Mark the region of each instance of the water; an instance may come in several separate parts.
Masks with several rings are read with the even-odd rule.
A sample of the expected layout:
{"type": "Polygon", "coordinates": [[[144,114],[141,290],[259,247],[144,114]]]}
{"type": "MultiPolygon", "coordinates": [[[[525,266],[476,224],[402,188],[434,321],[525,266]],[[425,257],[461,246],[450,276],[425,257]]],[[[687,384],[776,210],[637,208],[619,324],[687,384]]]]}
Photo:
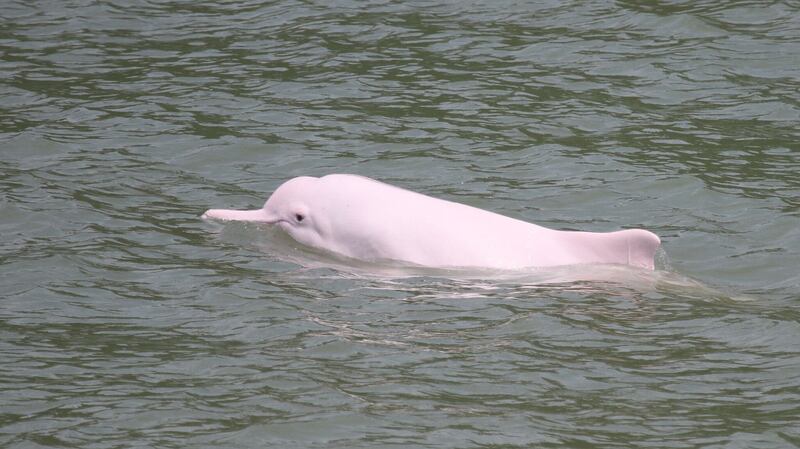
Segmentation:
{"type": "Polygon", "coordinates": [[[800,446],[800,274],[800,148],[800,71],[800,7],[794,2],[693,2],[641,5],[637,2],[179,2],[5,1],[0,13],[0,447],[101,447],[660,447],[779,448],[800,446]],[[316,256],[253,227],[205,223],[197,217],[206,209],[257,207],[278,184],[294,175],[353,172],[556,228],[601,231],[640,226],[660,234],[665,245],[656,274],[623,273],[617,283],[429,271],[397,273],[307,262],[316,256]]]}

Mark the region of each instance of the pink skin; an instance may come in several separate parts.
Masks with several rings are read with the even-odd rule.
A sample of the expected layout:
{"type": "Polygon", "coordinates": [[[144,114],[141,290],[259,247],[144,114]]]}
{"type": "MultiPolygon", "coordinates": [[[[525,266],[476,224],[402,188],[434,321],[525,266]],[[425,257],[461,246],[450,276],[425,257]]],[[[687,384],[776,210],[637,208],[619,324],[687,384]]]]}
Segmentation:
{"type": "Polygon", "coordinates": [[[261,209],[247,211],[212,209],[205,212],[203,218],[225,220],[248,221],[275,224],[301,243],[365,261],[394,260],[432,267],[479,267],[505,269],[583,264],[622,264],[653,270],[655,253],[661,240],[648,230],[634,229],[603,233],[554,230],[466,205],[434,198],[356,175],[332,174],[320,178],[298,177],[285,182],[274,192],[261,209]]]}

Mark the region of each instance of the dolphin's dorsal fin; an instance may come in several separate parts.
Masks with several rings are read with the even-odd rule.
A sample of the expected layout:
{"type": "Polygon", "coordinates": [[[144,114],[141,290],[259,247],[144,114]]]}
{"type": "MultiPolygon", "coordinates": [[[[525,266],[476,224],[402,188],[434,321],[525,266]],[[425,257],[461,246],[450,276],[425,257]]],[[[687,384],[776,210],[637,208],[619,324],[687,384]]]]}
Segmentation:
{"type": "Polygon", "coordinates": [[[627,264],[633,266],[649,269],[654,269],[655,254],[661,243],[659,237],[651,232],[641,229],[632,229],[628,230],[618,231],[614,233],[624,238],[627,249],[627,264]]]}

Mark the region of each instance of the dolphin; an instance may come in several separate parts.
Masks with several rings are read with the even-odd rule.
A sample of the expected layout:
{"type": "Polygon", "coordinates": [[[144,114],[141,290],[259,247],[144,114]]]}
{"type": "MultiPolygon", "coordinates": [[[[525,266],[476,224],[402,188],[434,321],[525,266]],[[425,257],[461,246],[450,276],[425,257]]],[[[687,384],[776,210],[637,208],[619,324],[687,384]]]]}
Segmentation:
{"type": "Polygon", "coordinates": [[[260,209],[252,210],[209,209],[201,217],[205,219],[232,220],[264,223],[277,226],[300,243],[358,260],[373,262],[390,260],[430,267],[475,267],[507,270],[585,264],[619,264],[653,270],[655,253],[661,243],[659,237],[644,229],[631,229],[612,232],[591,232],[555,230],[467,205],[428,196],[358,175],[344,174],[332,174],[321,177],[300,176],[289,180],[279,186],[260,209]]]}

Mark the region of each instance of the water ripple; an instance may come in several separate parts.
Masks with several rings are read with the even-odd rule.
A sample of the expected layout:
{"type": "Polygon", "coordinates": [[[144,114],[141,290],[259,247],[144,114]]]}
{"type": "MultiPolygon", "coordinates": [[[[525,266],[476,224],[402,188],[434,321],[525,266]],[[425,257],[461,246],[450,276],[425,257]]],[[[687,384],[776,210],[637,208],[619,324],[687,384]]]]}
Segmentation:
{"type": "Polygon", "coordinates": [[[76,2],[5,2],[0,14],[0,332],[0,445],[7,447],[193,446],[370,447],[395,445],[420,447],[577,446],[786,447],[800,444],[795,421],[798,414],[798,197],[798,10],[791,3],[711,2],[648,3],[371,1],[367,2],[76,2]],[[575,280],[568,271],[522,275],[415,271],[406,267],[344,266],[261,228],[213,225],[197,218],[208,207],[255,207],[288,176],[351,171],[552,227],[601,231],[627,227],[651,228],[665,241],[658,271],[651,275],[614,272],[618,282],[575,280]]]}

